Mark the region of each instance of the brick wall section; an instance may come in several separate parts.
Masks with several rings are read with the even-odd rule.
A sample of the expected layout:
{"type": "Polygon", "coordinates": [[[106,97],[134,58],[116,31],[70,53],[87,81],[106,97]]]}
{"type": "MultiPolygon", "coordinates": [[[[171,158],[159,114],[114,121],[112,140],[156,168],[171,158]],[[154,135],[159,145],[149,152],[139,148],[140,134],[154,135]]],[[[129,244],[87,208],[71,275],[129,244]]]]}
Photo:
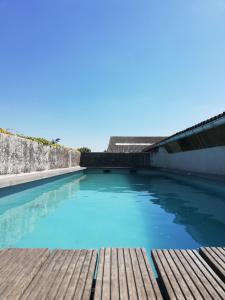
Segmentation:
{"type": "Polygon", "coordinates": [[[74,167],[79,165],[80,161],[80,153],[76,151],[61,147],[59,148],[49,146],[45,146],[39,143],[29,140],[15,136],[11,136],[3,134],[0,134],[0,175],[11,174],[26,173],[38,171],[56,169],[61,168],[74,167]]]}
{"type": "Polygon", "coordinates": [[[83,153],[81,154],[81,158],[80,165],[83,167],[132,167],[130,168],[137,167],[149,167],[150,165],[150,154],[148,153],[108,153],[96,152],[92,152],[90,153],[83,153]]]}

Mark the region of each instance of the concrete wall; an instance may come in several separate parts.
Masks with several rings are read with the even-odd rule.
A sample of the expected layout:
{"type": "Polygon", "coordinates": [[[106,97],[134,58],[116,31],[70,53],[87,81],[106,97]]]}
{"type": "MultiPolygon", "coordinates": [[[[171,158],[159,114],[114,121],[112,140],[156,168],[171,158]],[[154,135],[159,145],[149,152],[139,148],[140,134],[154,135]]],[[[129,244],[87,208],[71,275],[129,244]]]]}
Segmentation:
{"type": "Polygon", "coordinates": [[[111,153],[93,152],[91,153],[82,153],[81,156],[81,160],[80,165],[83,167],[145,167],[149,165],[149,154],[147,153],[111,153]]]}
{"type": "Polygon", "coordinates": [[[181,170],[200,173],[221,175],[225,175],[225,146],[221,146],[219,147],[215,147],[203,149],[181,152],[173,153],[169,153],[162,147],[159,148],[158,152],[154,152],[149,155],[150,163],[152,167],[159,167],[164,168],[181,170]]]}
{"type": "Polygon", "coordinates": [[[80,164],[80,153],[74,150],[70,150],[62,147],[59,148],[47,146],[28,140],[14,136],[9,136],[4,134],[0,134],[0,174],[15,174],[24,172],[24,173],[37,171],[54,169],[61,168],[74,167],[80,164]]]}

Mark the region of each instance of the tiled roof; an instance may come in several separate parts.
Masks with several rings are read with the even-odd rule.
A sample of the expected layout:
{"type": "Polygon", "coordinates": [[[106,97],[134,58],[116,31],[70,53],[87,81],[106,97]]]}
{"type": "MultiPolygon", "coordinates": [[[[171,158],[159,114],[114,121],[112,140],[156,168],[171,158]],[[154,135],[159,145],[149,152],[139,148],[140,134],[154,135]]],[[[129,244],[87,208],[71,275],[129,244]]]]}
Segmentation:
{"type": "Polygon", "coordinates": [[[166,137],[144,137],[138,136],[140,137],[126,136],[112,136],[110,138],[108,147],[107,152],[127,153],[134,152],[142,152],[145,147],[152,145],[164,139],[166,137]]]}
{"type": "Polygon", "coordinates": [[[156,143],[154,146],[146,147],[143,150],[144,152],[156,147],[159,143],[163,142],[163,143],[170,139],[187,132],[190,131],[192,131],[200,127],[202,127],[208,124],[223,118],[225,117],[225,112],[222,113],[217,115],[194,125],[176,133],[156,143]]]}

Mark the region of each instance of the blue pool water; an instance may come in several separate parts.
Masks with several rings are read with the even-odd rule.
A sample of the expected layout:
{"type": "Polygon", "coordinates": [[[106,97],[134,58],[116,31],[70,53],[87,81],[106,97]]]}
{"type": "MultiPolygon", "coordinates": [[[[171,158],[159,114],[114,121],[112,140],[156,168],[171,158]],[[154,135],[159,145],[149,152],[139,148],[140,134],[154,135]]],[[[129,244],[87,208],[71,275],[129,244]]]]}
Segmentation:
{"type": "Polygon", "coordinates": [[[212,188],[202,187],[162,175],[151,175],[129,174],[125,172],[113,172],[105,175],[100,171],[93,171],[87,174],[81,173],[65,177],[33,187],[25,188],[25,186],[0,190],[0,247],[37,247],[60,248],[89,248],[112,247],[144,247],[148,249],[155,248],[194,248],[204,245],[225,246],[225,194],[214,192],[212,188]]]}

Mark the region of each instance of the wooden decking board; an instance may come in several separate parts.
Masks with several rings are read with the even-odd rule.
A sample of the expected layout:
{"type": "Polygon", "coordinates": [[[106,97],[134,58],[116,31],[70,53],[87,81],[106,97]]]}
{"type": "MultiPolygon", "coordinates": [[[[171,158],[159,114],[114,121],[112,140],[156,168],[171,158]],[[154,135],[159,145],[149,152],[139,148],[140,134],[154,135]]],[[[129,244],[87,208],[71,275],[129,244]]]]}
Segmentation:
{"type": "Polygon", "coordinates": [[[72,251],[72,258],[65,274],[61,283],[60,288],[58,286],[57,295],[56,293],[56,298],[60,300],[63,300],[68,286],[69,286],[70,282],[71,279],[73,274],[76,267],[76,265],[80,255],[80,251],[78,250],[74,251],[72,251]]]}
{"type": "MultiPolygon", "coordinates": [[[[133,269],[135,276],[135,281],[136,285],[137,293],[139,299],[147,299],[147,297],[144,284],[143,283],[142,277],[140,269],[139,264],[136,253],[135,249],[130,249],[130,252],[133,269]]],[[[150,285],[150,282],[149,283],[150,285]]]]}
{"type": "Polygon", "coordinates": [[[49,299],[55,299],[62,282],[66,273],[67,273],[68,267],[70,264],[71,263],[74,252],[72,251],[66,251],[64,252],[65,256],[65,259],[61,266],[57,275],[55,279],[52,283],[50,288],[48,288],[48,292],[46,298],[49,299]]]}
{"type": "Polygon", "coordinates": [[[73,299],[78,299],[76,300],[83,299],[88,299],[91,293],[92,283],[93,279],[94,275],[94,271],[97,257],[97,252],[95,251],[87,251],[87,252],[82,268],[79,278],[74,295],[73,294],[73,299]],[[89,271],[92,270],[92,272],[90,275],[89,271]],[[89,281],[86,280],[89,278],[89,281]],[[92,280],[90,280],[90,276],[91,278],[92,280]],[[90,283],[89,284],[89,285],[86,284],[90,283]]]}
{"type": "Polygon", "coordinates": [[[106,250],[105,248],[104,259],[104,275],[102,281],[102,298],[106,300],[110,300],[110,288],[111,270],[111,251],[108,247],[106,250]]]}
{"type": "Polygon", "coordinates": [[[172,300],[173,299],[177,299],[181,300],[185,299],[182,291],[176,279],[176,277],[174,277],[173,270],[168,263],[166,257],[164,256],[164,252],[163,250],[159,250],[155,252],[152,252],[154,261],[157,262],[157,268],[159,271],[160,275],[162,275],[162,279],[164,279],[164,282],[168,293],[172,300]]]}
{"type": "Polygon", "coordinates": [[[165,267],[163,263],[158,255],[158,251],[154,250],[152,250],[151,255],[152,253],[152,258],[156,268],[158,275],[159,273],[159,278],[161,279],[165,286],[166,291],[170,299],[179,299],[176,297],[176,293],[168,275],[165,269],[165,267]]]}
{"type": "Polygon", "coordinates": [[[162,298],[161,292],[160,292],[158,284],[155,279],[155,277],[151,268],[149,261],[147,257],[146,250],[142,248],[140,251],[137,251],[137,255],[139,262],[140,267],[143,280],[144,283],[147,296],[148,299],[154,299],[161,300],[162,298]],[[151,285],[149,283],[150,281],[151,285]]]}
{"type": "MultiPolygon", "coordinates": [[[[51,251],[44,263],[39,269],[37,274],[26,285],[22,284],[24,290],[18,294],[17,290],[14,289],[10,291],[9,298],[14,300],[15,295],[24,300],[34,299],[38,300],[51,299],[82,299],[86,300],[90,298],[91,291],[97,257],[97,251],[89,250],[55,250],[51,251]]],[[[19,287],[19,283],[23,283],[23,275],[17,282],[17,287],[19,287]]],[[[0,298],[1,299],[7,299],[5,298],[0,298]]]]}
{"type": "MultiPolygon", "coordinates": [[[[11,300],[48,300],[67,300],[71,299],[80,300],[90,300],[97,260],[97,250],[55,250],[51,251],[47,249],[6,249],[0,251],[0,300],[6,299],[11,300]]],[[[169,299],[182,300],[225,300],[225,281],[223,283],[225,267],[225,248],[200,248],[201,257],[196,250],[153,250],[152,255],[156,268],[168,294],[169,299]],[[210,266],[216,269],[221,278],[216,274],[210,266]]],[[[160,289],[151,269],[145,250],[141,248],[117,248],[100,249],[98,260],[97,278],[94,293],[94,300],[162,300],[160,289]]]]}
{"type": "MultiPolygon", "coordinates": [[[[17,280],[19,275],[20,277],[28,268],[31,259],[32,258],[28,256],[28,252],[27,249],[16,249],[18,250],[14,252],[14,254],[10,255],[10,258],[7,263],[1,270],[0,277],[0,285],[1,295],[3,295],[5,289],[9,286],[14,286],[15,280],[17,280]]],[[[8,259],[8,252],[6,252],[6,256],[8,259]]]]}
{"type": "MultiPolygon", "coordinates": [[[[10,268],[10,260],[16,260],[16,257],[10,249],[7,249],[4,253],[4,254],[5,255],[1,256],[0,261],[0,270],[1,274],[0,279],[0,283],[1,285],[1,280],[5,278],[2,275],[2,273],[7,271],[7,268],[10,268]]],[[[16,253],[15,251],[14,253],[16,253]]]]}
{"type": "Polygon", "coordinates": [[[56,289],[58,288],[57,283],[58,279],[59,281],[61,277],[60,275],[60,271],[63,266],[63,265],[67,266],[68,265],[64,264],[66,259],[68,253],[69,252],[65,251],[55,250],[56,253],[50,263],[49,266],[42,275],[42,280],[38,282],[38,289],[37,287],[31,292],[30,297],[32,299],[38,299],[42,300],[46,299],[49,294],[51,291],[53,285],[55,286],[56,284],[56,289]]]}
{"type": "Polygon", "coordinates": [[[222,294],[225,298],[225,293],[220,288],[219,284],[221,283],[219,278],[216,275],[205,263],[200,256],[197,251],[193,250],[182,250],[184,251],[180,251],[185,258],[187,263],[189,264],[193,271],[196,275],[198,279],[195,283],[200,291],[206,299],[221,299],[222,294]],[[218,279],[219,281],[216,280],[218,279]]]}
{"type": "Polygon", "coordinates": [[[179,251],[172,251],[171,249],[170,254],[174,261],[176,265],[183,277],[183,278],[188,285],[190,289],[191,294],[196,296],[196,298],[200,300],[204,299],[202,295],[194,283],[195,281],[199,279],[197,277],[191,268],[187,265],[185,260],[181,254],[180,255],[179,251]],[[191,276],[192,280],[189,279],[191,276]]]}
{"type": "Polygon", "coordinates": [[[86,300],[90,299],[91,293],[92,292],[91,288],[93,285],[93,276],[95,272],[97,261],[97,251],[93,251],[92,254],[91,260],[90,261],[89,268],[86,280],[86,284],[85,285],[82,299],[85,300],[86,300]]]}
{"type": "Polygon", "coordinates": [[[186,250],[192,258],[192,263],[196,265],[196,269],[197,271],[202,273],[200,279],[203,283],[204,280],[204,285],[205,287],[209,292],[213,299],[225,299],[225,286],[224,284],[216,274],[203,259],[198,253],[197,251],[193,250],[186,250]]]}
{"type": "Polygon", "coordinates": [[[102,299],[102,286],[103,282],[104,268],[104,261],[105,257],[104,253],[105,251],[106,250],[102,249],[100,251],[98,262],[97,276],[96,280],[95,293],[95,300],[102,299]]]}
{"type": "Polygon", "coordinates": [[[179,264],[178,264],[174,261],[173,257],[170,252],[170,251],[165,250],[164,253],[165,258],[167,261],[168,265],[169,265],[176,282],[179,286],[179,288],[182,294],[178,294],[180,300],[181,299],[191,299],[193,300],[194,298],[192,294],[190,289],[187,286],[187,282],[189,286],[189,283],[185,277],[181,271],[181,268],[179,268],[179,264]],[[184,280],[180,280],[181,277],[184,280]]]}
{"type": "MultiPolygon", "coordinates": [[[[190,286],[189,282],[191,282],[192,281],[195,285],[200,294],[202,295],[203,299],[212,299],[212,297],[205,286],[206,285],[207,286],[208,285],[207,278],[205,278],[204,272],[203,275],[199,269],[198,271],[198,266],[196,266],[196,262],[193,263],[191,258],[189,256],[189,252],[185,250],[179,250],[180,254],[183,258],[185,266],[185,273],[189,271],[186,270],[188,265],[191,271],[192,272],[189,272],[189,280],[187,280],[187,283],[190,288],[190,286]]],[[[198,299],[198,293],[194,292],[193,294],[195,299],[198,299]]]]}
{"type": "Polygon", "coordinates": [[[119,277],[118,260],[118,254],[117,249],[113,248],[112,250],[111,248],[111,280],[110,284],[111,294],[111,299],[118,300],[119,300],[120,296],[119,295],[119,277]]]}
{"type": "Polygon", "coordinates": [[[94,273],[97,257],[97,251],[93,250],[82,250],[74,271],[66,293],[64,299],[85,299],[83,298],[88,296],[87,295],[91,293],[92,286],[92,282],[94,278],[94,273]],[[91,276],[92,280],[89,280],[91,276]]]}
{"type": "Polygon", "coordinates": [[[85,260],[87,253],[87,251],[85,250],[81,250],[80,253],[80,255],[77,263],[68,286],[64,297],[66,299],[73,299],[76,289],[80,275],[82,271],[83,264],[85,260]]]}
{"type": "Polygon", "coordinates": [[[12,268],[14,267],[15,269],[17,265],[13,263],[19,261],[21,256],[24,257],[24,253],[25,249],[15,249],[15,251],[12,250],[14,249],[7,249],[9,250],[5,251],[3,257],[1,257],[0,264],[0,271],[2,276],[4,272],[5,274],[4,278],[3,276],[0,277],[0,281],[1,283],[1,279],[5,280],[7,272],[12,272],[12,268]]]}
{"type": "Polygon", "coordinates": [[[224,248],[218,247],[219,248],[213,247],[206,247],[204,248],[200,248],[200,251],[199,251],[201,255],[205,260],[213,269],[221,278],[225,283],[225,252],[224,248]]]}
{"type": "Polygon", "coordinates": [[[130,250],[131,249],[124,249],[124,260],[126,271],[127,279],[127,283],[129,298],[131,300],[138,299],[137,289],[136,287],[136,283],[135,281],[133,268],[131,259],[130,250]]]}
{"type": "Polygon", "coordinates": [[[225,285],[215,273],[195,250],[153,250],[152,253],[153,260],[159,273],[160,277],[164,284],[170,299],[197,299],[206,299],[219,300],[225,299],[225,285]]]}
{"type": "Polygon", "coordinates": [[[161,300],[162,298],[158,285],[148,262],[145,251],[142,249],[118,248],[120,249],[101,249],[100,251],[94,299],[97,300],[103,300],[107,299],[109,300],[126,299],[135,300],[154,299],[161,300]]]}
{"type": "Polygon", "coordinates": [[[126,272],[124,260],[124,256],[123,249],[118,249],[118,265],[119,285],[119,289],[120,299],[127,300],[128,298],[128,288],[127,283],[126,272]]]}
{"type": "Polygon", "coordinates": [[[11,259],[7,267],[7,272],[3,269],[0,274],[2,284],[0,288],[1,292],[0,295],[0,299],[19,299],[26,287],[34,277],[37,273],[41,266],[45,261],[48,257],[49,253],[47,249],[19,249],[19,251],[14,251],[14,259],[11,259]]]}
{"type": "Polygon", "coordinates": [[[13,282],[11,280],[11,282],[7,289],[4,291],[5,299],[8,297],[10,299],[19,299],[25,290],[27,286],[32,280],[36,275],[43,264],[46,260],[50,252],[46,249],[37,249],[37,251],[35,251],[35,249],[30,250],[29,248],[28,253],[25,254],[25,261],[20,270],[16,275],[13,282]]]}
{"type": "Polygon", "coordinates": [[[22,296],[21,297],[23,300],[31,298],[31,292],[35,297],[35,293],[38,294],[39,290],[42,286],[42,283],[43,277],[45,273],[49,267],[54,256],[55,254],[56,256],[56,251],[51,251],[51,252],[48,258],[45,262],[40,269],[40,270],[27,287],[22,296]]]}

